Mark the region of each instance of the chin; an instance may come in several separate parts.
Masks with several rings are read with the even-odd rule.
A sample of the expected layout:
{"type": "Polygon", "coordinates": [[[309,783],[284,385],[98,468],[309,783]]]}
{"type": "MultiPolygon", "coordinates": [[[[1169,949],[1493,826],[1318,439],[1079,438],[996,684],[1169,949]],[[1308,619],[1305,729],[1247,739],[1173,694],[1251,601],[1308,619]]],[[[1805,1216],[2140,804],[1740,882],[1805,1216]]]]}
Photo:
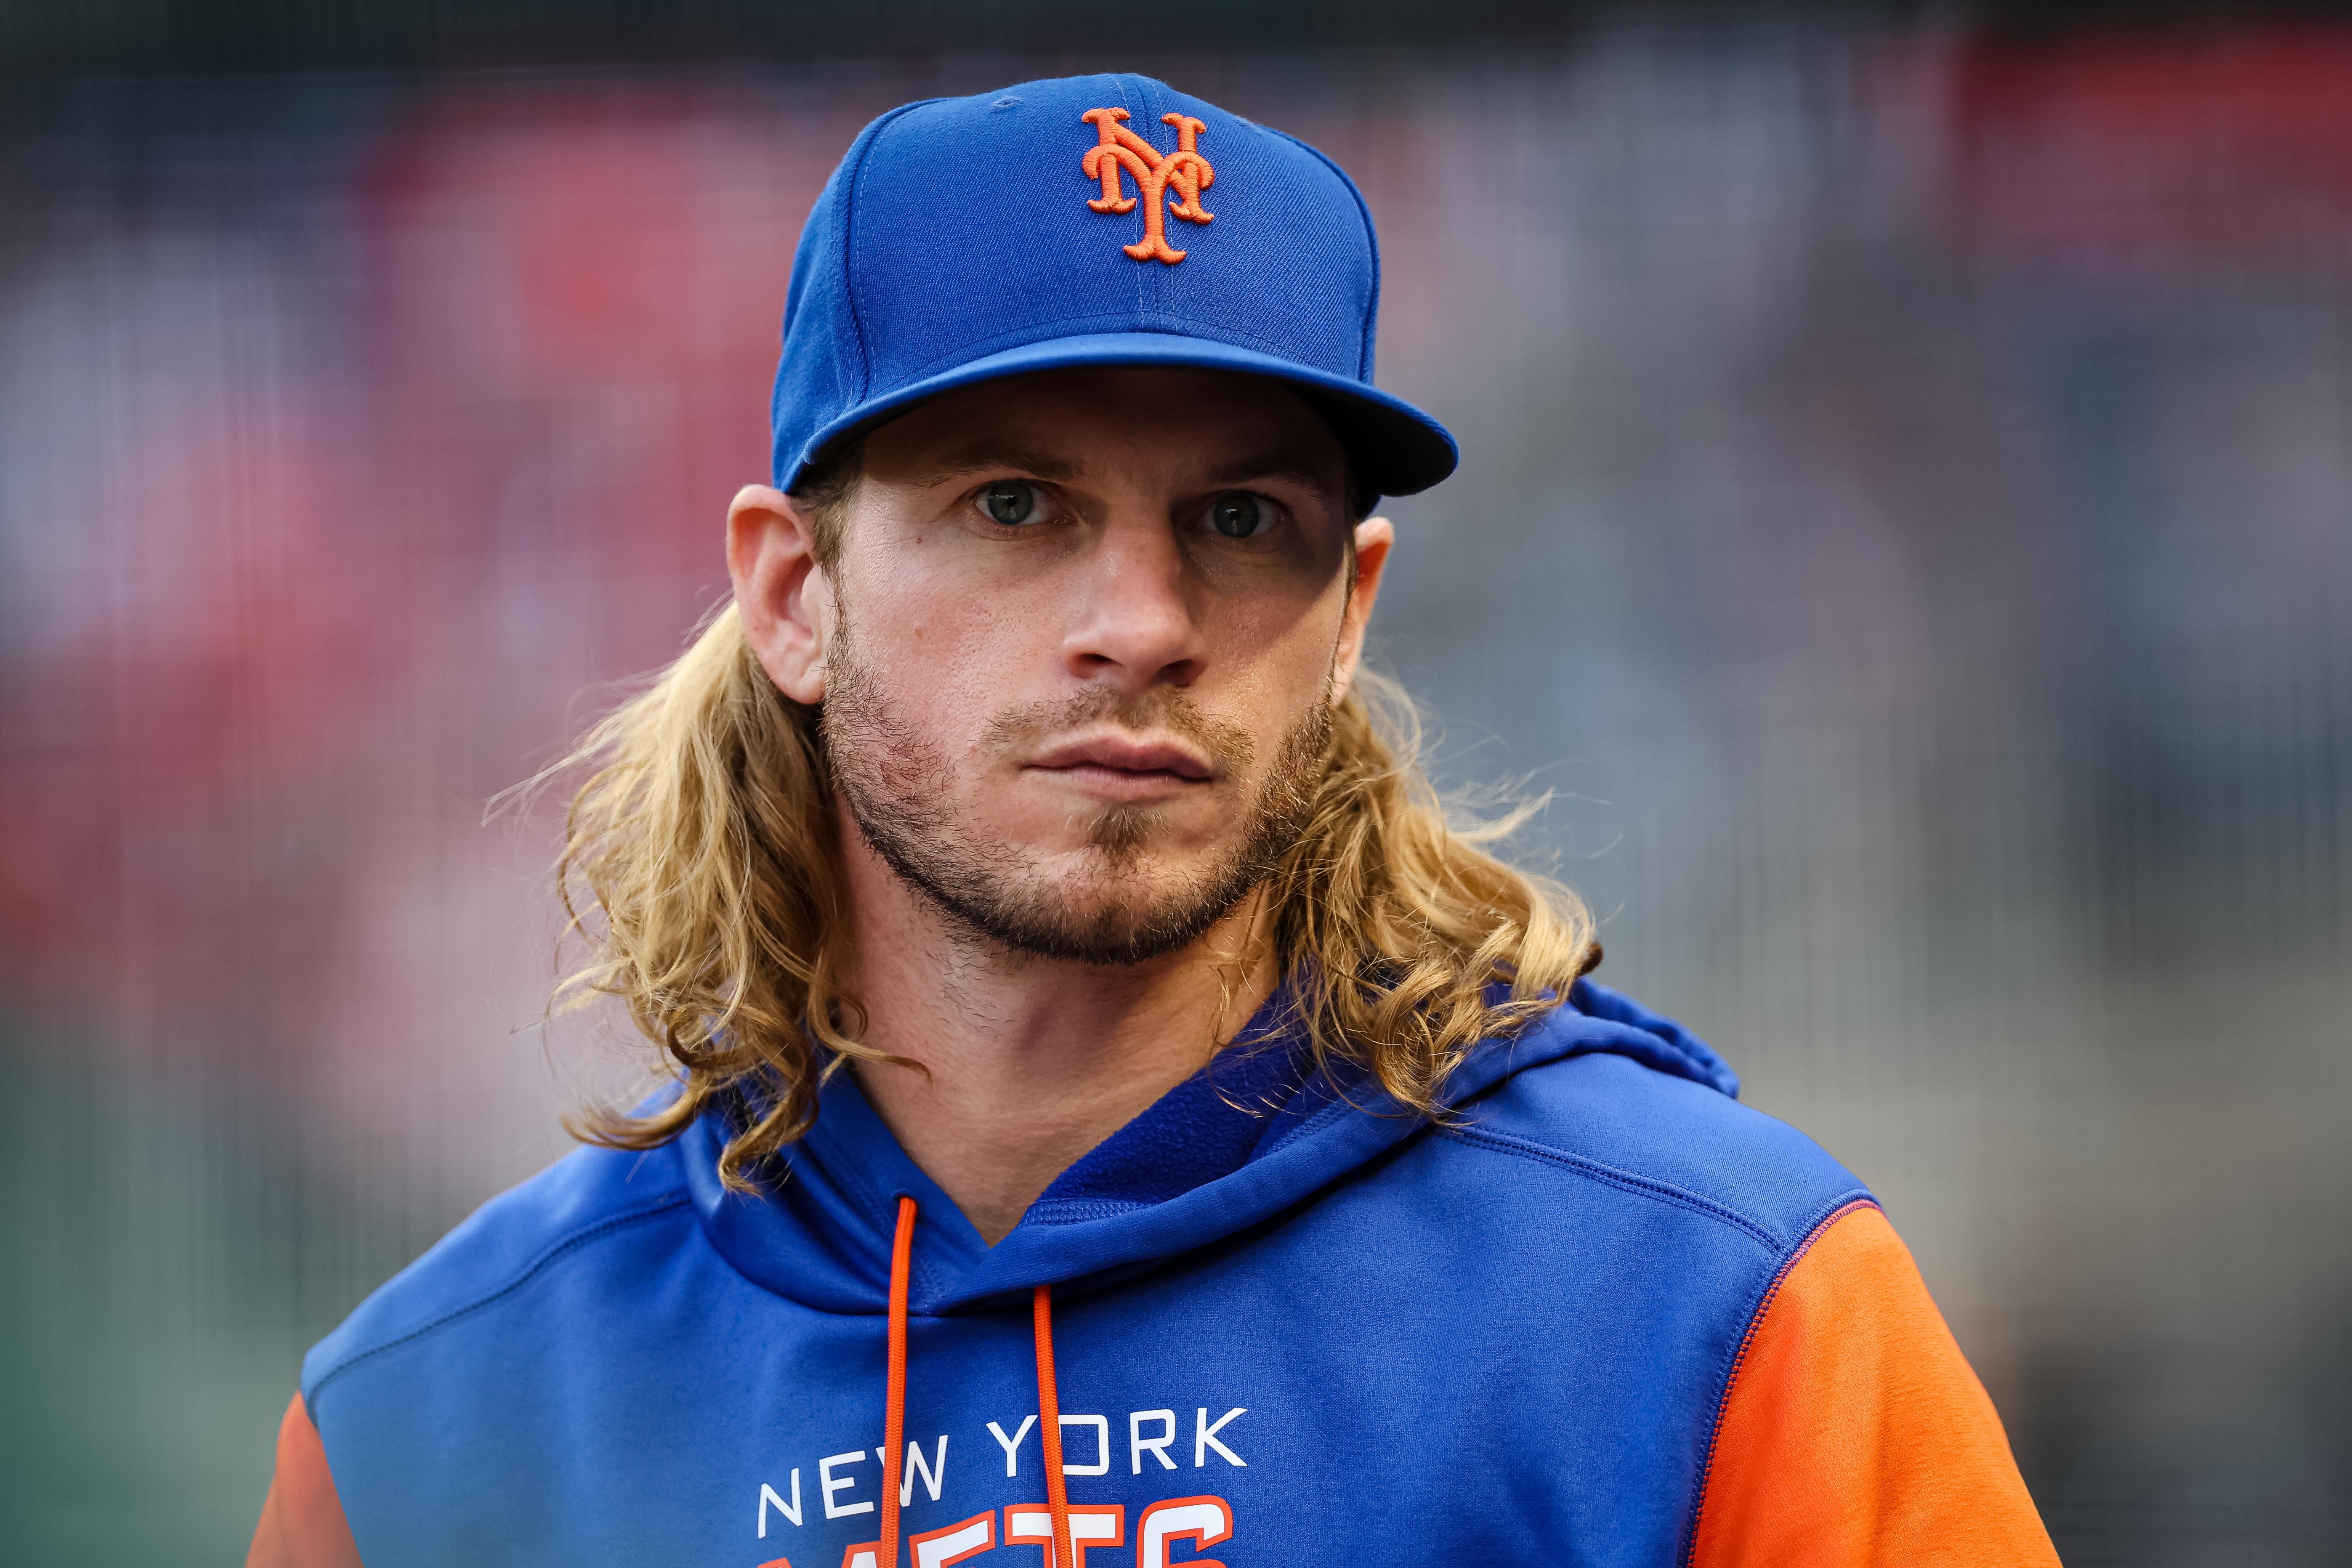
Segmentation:
{"type": "Polygon", "coordinates": [[[1032,941],[1016,944],[1098,962],[1135,962],[1191,942],[1229,912],[1244,890],[1215,876],[1214,857],[1202,857],[1202,865],[1186,868],[1150,863],[1113,863],[1099,851],[1083,851],[1087,864],[1040,878],[1032,885],[1028,921],[1032,941]]]}
{"type": "Polygon", "coordinates": [[[1202,885],[1220,879],[1215,872],[1232,859],[1229,848],[1179,847],[1149,841],[1087,842],[1033,858],[1040,894],[1081,915],[1133,905],[1147,908],[1163,902],[1183,902],[1202,885]]]}

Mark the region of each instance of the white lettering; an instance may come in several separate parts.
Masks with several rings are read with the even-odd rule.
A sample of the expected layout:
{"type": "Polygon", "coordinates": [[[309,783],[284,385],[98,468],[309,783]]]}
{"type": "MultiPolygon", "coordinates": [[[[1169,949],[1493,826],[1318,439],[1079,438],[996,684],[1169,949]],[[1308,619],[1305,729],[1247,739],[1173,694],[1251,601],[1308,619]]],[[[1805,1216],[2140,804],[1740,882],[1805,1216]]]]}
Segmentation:
{"type": "Polygon", "coordinates": [[[1132,1473],[1139,1475],[1141,1471],[1141,1457],[1150,1451],[1163,1469],[1176,1469],[1178,1465],[1164,1452],[1174,1441],[1178,1417],[1172,1408],[1130,1413],[1130,1451],[1132,1473]],[[1162,1423],[1162,1430],[1158,1437],[1147,1440],[1142,1435],[1143,1423],[1154,1420],[1162,1423]]]}
{"type": "Polygon", "coordinates": [[[1003,1449],[1006,1457],[1005,1476],[1012,1479],[1017,1475],[1017,1452],[1019,1446],[1037,1419],[1034,1413],[1024,1418],[1016,1432],[1009,1439],[999,1424],[993,1421],[988,1422],[988,1428],[1003,1449]]]}
{"type": "Polygon", "coordinates": [[[912,1483],[915,1474],[920,1474],[929,1500],[936,1502],[940,1500],[944,1481],[946,1450],[949,1440],[948,1435],[942,1434],[938,1438],[935,1466],[925,1464],[920,1447],[912,1442],[908,1444],[908,1474],[902,1490],[902,1507],[910,1500],[912,1483]]]}
{"type": "Polygon", "coordinates": [[[772,1505],[796,1527],[803,1524],[800,1495],[799,1469],[795,1467],[791,1473],[792,1501],[788,1504],[766,1483],[761,1484],[759,1511],[759,1537],[764,1540],[768,1530],[768,1510],[772,1505]]]}
{"type": "MultiPolygon", "coordinates": [[[[936,1473],[924,1458],[919,1444],[911,1441],[908,1444],[907,1467],[902,1470],[901,1507],[910,1504],[915,1478],[919,1472],[930,1500],[940,1501],[944,1476],[944,1458],[948,1438],[943,1435],[939,1438],[936,1473]]],[[[887,1449],[878,1447],[875,1451],[877,1460],[887,1465],[887,1449]]]]}
{"type": "Polygon", "coordinates": [[[835,1478],[832,1472],[835,1467],[861,1463],[866,1456],[864,1449],[828,1457],[820,1461],[820,1486],[826,1519],[831,1519],[871,1512],[875,1506],[870,1500],[850,1504],[836,1504],[834,1494],[853,1488],[857,1483],[855,1477],[835,1478]]]}
{"type": "Polygon", "coordinates": [[[1195,1468],[1204,1467],[1207,1449],[1213,1447],[1231,1465],[1246,1468],[1245,1461],[1216,1437],[1215,1434],[1232,1420],[1245,1413],[1244,1407],[1234,1407],[1213,1424],[1208,1422],[1206,1407],[1196,1407],[1195,1468]]]}
{"type": "MultiPolygon", "coordinates": [[[[1087,1552],[1090,1546],[1117,1548],[1124,1542],[1125,1506],[1071,1504],[1068,1512],[1076,1568],[1087,1568],[1087,1552]]],[[[1009,1506],[1004,1510],[1005,1544],[1037,1544],[1046,1547],[1046,1568],[1055,1568],[1051,1511],[1036,1505],[1009,1506]]]]}
{"type": "Polygon", "coordinates": [[[947,1528],[910,1537],[908,1542],[914,1568],[942,1568],[993,1548],[995,1515],[992,1510],[947,1528]]]}
{"type": "Polygon", "coordinates": [[[1227,1540],[1233,1533],[1232,1510],[1223,1500],[1213,1497],[1198,1497],[1160,1501],[1147,1508],[1137,1524],[1137,1568],[1169,1568],[1168,1542],[1177,1538],[1191,1538],[1200,1550],[1227,1540]]]}
{"type": "Polygon", "coordinates": [[[1107,1416],[1100,1415],[1064,1415],[1059,1416],[1060,1426],[1065,1429],[1074,1426],[1087,1426],[1095,1428],[1097,1445],[1097,1462],[1087,1466],[1072,1465],[1066,1460],[1062,1467],[1065,1476],[1098,1476],[1107,1474],[1109,1468],[1108,1422],[1107,1416]]]}

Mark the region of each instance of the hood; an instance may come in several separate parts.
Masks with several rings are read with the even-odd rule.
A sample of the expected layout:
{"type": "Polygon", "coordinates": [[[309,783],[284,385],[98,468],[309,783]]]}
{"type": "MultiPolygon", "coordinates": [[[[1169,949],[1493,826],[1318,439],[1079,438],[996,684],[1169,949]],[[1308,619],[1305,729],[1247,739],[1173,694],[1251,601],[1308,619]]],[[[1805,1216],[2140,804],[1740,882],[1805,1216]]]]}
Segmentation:
{"type": "MultiPolygon", "coordinates": [[[[716,1174],[727,1125],[714,1110],[664,1152],[679,1160],[698,1215],[714,1246],[740,1274],[774,1293],[828,1313],[880,1314],[887,1309],[898,1198],[913,1197],[921,1214],[908,1275],[908,1308],[919,1316],[1014,1307],[1039,1285],[1088,1289],[1235,1234],[1314,1195],[1428,1126],[1377,1091],[1297,1071],[1303,1054],[1276,1021],[1286,1013],[1280,992],[1232,1047],[1066,1172],[995,1247],[988,1247],[943,1191],[911,1161],[845,1071],[824,1089],[817,1122],[790,1153],[783,1178],[761,1194],[727,1192],[716,1174]]],[[[1478,1045],[1446,1085],[1446,1106],[1475,1124],[1477,1097],[1515,1074],[1582,1053],[1610,1052],[1737,1097],[1738,1079],[1710,1047],[1683,1028],[1601,985],[1578,981],[1565,1004],[1517,1033],[1478,1045]]]]}

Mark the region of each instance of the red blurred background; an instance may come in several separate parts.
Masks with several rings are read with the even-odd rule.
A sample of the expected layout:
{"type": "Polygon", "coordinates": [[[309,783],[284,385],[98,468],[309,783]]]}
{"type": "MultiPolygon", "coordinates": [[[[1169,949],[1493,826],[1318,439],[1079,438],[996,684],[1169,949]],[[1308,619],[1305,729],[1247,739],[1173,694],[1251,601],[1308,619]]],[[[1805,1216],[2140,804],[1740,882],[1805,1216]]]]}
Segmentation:
{"type": "MultiPolygon", "coordinates": [[[[1527,775],[1559,795],[1531,843],[1608,916],[1609,979],[1685,1017],[1743,1070],[1751,1100],[1816,1134],[1880,1190],[1998,1401],[2070,1563],[2341,1562],[2352,1550],[2352,1156],[2346,878],[2352,819],[2352,32],[2309,26],[1990,42],[1950,30],[1821,21],[1601,26],[1565,47],[1195,51],[1145,68],[1330,150],[1364,184],[1385,241],[1382,378],[1464,434],[1462,477],[1408,503],[1380,651],[1445,721],[1447,779],[1527,775]]],[[[556,1112],[633,1070],[612,1019],[537,1027],[553,969],[548,803],[486,821],[486,806],[681,642],[724,590],[719,525],[735,487],[764,477],[776,321],[799,222],[857,125],[891,103],[1094,61],[955,56],[799,65],[57,81],[18,103],[0,157],[0,1058],[10,1069],[0,1493],[26,1561],[102,1563],[240,1552],[301,1349],[475,1203],[562,1152],[556,1112]]]]}

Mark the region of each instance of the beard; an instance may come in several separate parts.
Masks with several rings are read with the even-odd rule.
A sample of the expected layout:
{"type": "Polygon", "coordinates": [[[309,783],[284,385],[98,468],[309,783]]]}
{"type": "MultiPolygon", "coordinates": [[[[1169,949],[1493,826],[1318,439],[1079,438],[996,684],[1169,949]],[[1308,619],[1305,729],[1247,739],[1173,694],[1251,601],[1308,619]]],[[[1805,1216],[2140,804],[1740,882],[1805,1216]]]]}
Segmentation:
{"type": "MultiPolygon", "coordinates": [[[[904,721],[855,654],[845,621],[828,653],[820,730],[834,784],[867,845],[961,933],[1011,952],[1102,965],[1134,964],[1180,950],[1211,930],[1265,879],[1304,834],[1325,765],[1333,723],[1328,700],[1318,700],[1286,734],[1223,846],[1192,867],[1174,867],[1152,850],[1167,815],[1158,807],[1110,803],[1084,809],[1086,838],[1074,870],[1050,872],[1020,846],[985,839],[956,808],[953,768],[939,747],[904,721]]],[[[1247,731],[1212,721],[1181,690],[1162,686],[1143,693],[1087,692],[1070,700],[1009,710],[990,721],[979,751],[985,761],[1077,725],[1107,720],[1129,729],[1171,731],[1203,747],[1225,777],[1245,770],[1255,751],[1247,731]]]]}

